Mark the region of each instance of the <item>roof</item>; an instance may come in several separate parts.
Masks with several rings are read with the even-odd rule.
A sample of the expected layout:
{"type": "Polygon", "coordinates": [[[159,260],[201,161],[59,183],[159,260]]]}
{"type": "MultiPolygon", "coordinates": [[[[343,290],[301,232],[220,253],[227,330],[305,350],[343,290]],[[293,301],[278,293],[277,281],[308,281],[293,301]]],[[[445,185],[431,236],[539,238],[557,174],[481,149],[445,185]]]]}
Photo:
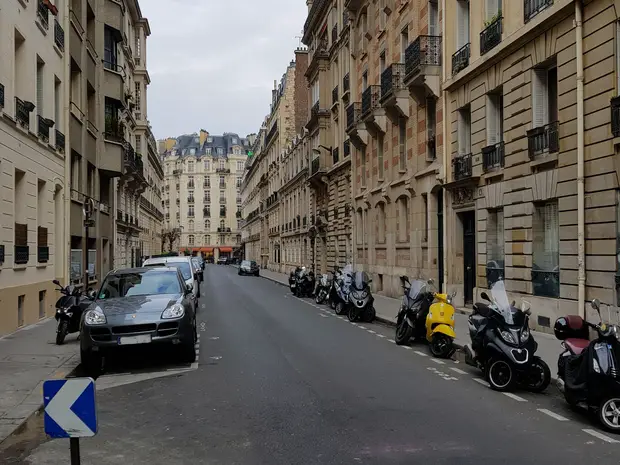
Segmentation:
{"type": "Polygon", "coordinates": [[[209,148],[209,155],[215,158],[226,158],[233,153],[233,147],[241,147],[243,151],[251,149],[250,140],[235,133],[225,133],[222,135],[208,135],[201,146],[200,135],[196,133],[182,135],[176,138],[176,144],[168,154],[175,152],[175,156],[183,157],[194,156],[194,157],[206,155],[209,148]],[[221,153],[218,153],[218,149],[221,149],[221,153]]]}
{"type": "Polygon", "coordinates": [[[120,275],[126,274],[130,274],[140,272],[158,270],[156,269],[163,270],[169,270],[171,271],[175,268],[171,267],[160,266],[162,267],[144,267],[124,268],[116,269],[111,271],[110,273],[120,275]]]}

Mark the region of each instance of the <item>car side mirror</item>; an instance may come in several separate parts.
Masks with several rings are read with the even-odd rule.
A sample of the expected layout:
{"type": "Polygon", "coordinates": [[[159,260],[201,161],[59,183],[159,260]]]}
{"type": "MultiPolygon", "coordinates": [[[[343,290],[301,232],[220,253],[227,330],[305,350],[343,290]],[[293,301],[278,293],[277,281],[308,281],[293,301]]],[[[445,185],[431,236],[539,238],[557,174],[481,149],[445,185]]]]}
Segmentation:
{"type": "Polygon", "coordinates": [[[481,299],[483,299],[487,301],[491,302],[491,300],[487,294],[487,293],[483,291],[480,295],[481,299]]]}
{"type": "Polygon", "coordinates": [[[92,300],[96,299],[97,294],[95,290],[93,289],[89,289],[87,293],[87,294],[92,300]]]}
{"type": "Polygon", "coordinates": [[[198,278],[198,274],[196,273],[195,272],[193,276],[194,280],[197,280],[198,278]]]}
{"type": "Polygon", "coordinates": [[[59,281],[55,279],[55,280],[52,281],[52,283],[58,286],[60,286],[60,282],[59,281]]]}
{"type": "Polygon", "coordinates": [[[193,284],[187,284],[186,287],[186,293],[189,294],[193,292],[193,284]]]}

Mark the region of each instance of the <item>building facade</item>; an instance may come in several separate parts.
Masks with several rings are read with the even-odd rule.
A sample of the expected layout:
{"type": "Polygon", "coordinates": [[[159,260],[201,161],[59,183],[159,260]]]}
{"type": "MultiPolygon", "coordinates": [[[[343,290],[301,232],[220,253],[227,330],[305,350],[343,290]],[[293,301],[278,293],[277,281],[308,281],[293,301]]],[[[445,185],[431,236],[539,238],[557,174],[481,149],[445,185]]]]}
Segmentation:
{"type": "Polygon", "coordinates": [[[66,89],[65,56],[68,52],[65,42],[65,33],[68,29],[68,15],[49,3],[16,1],[2,6],[0,21],[0,145],[0,178],[2,229],[0,233],[0,300],[3,304],[0,313],[0,336],[54,314],[54,304],[57,298],[52,279],[67,281],[65,202],[68,197],[65,181],[65,157],[67,153],[65,142],[68,121],[65,113],[66,89]]]}
{"type": "Polygon", "coordinates": [[[164,190],[163,194],[164,216],[164,229],[178,229],[180,233],[171,244],[165,244],[165,251],[170,249],[184,253],[202,254],[215,260],[221,256],[232,257],[234,250],[241,246],[241,184],[250,146],[248,138],[241,138],[236,134],[212,135],[202,129],[199,133],[184,135],[159,145],[172,148],[165,150],[162,156],[164,171],[164,190]]]}
{"type": "Polygon", "coordinates": [[[241,192],[242,198],[242,240],[244,251],[244,257],[249,260],[253,260],[265,269],[268,258],[268,254],[263,259],[262,252],[263,248],[262,243],[263,239],[267,241],[262,234],[262,221],[260,221],[261,191],[259,184],[261,180],[261,176],[258,172],[259,162],[263,157],[264,146],[266,131],[266,126],[264,124],[260,129],[254,142],[251,147],[249,155],[245,166],[246,170],[242,184],[241,192]]]}

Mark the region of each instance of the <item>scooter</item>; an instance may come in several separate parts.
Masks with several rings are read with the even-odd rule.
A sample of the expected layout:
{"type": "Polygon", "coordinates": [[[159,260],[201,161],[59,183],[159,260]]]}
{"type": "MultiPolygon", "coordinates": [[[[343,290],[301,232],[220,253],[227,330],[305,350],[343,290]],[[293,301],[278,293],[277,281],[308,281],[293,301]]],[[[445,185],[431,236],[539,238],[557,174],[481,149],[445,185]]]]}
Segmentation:
{"type": "Polygon", "coordinates": [[[371,293],[370,284],[372,282],[367,273],[358,271],[353,274],[347,306],[348,310],[347,314],[349,321],[354,322],[361,319],[365,322],[371,323],[376,316],[376,312],[374,308],[374,298],[371,293]]]}
{"type": "Polygon", "coordinates": [[[331,285],[329,290],[327,299],[330,307],[334,311],[338,300],[338,289],[342,283],[343,277],[341,269],[336,265],[334,269],[331,273],[332,273],[331,285]]]}
{"type": "Polygon", "coordinates": [[[531,334],[529,327],[530,305],[523,301],[521,309],[516,308],[514,302],[509,303],[503,280],[499,280],[490,287],[492,299],[483,291],[480,297],[491,304],[476,303],[468,321],[472,346],[465,345],[466,363],[482,369],[491,388],[498,391],[510,391],[515,385],[519,385],[533,392],[543,392],[552,380],[549,367],[541,358],[535,355],[538,345],[531,334]]]}
{"type": "Polygon", "coordinates": [[[353,273],[351,265],[347,265],[341,272],[341,276],[336,287],[336,294],[334,298],[335,308],[335,313],[338,315],[343,315],[347,310],[347,305],[349,302],[350,291],[353,273]]]}
{"type": "Polygon", "coordinates": [[[55,306],[56,310],[55,317],[58,323],[57,327],[56,344],[61,345],[63,344],[67,334],[75,333],[80,331],[81,318],[83,313],[90,305],[94,299],[96,292],[89,288],[88,297],[83,297],[80,289],[71,285],[63,288],[58,280],[54,280],[52,283],[60,287],[57,290],[63,294],[57,301],[55,306]]]}
{"type": "Polygon", "coordinates": [[[290,273],[288,281],[289,283],[289,288],[291,292],[291,293],[295,294],[296,290],[297,280],[297,274],[301,271],[301,267],[297,267],[290,273]]]}
{"type": "Polygon", "coordinates": [[[395,342],[399,345],[407,345],[411,339],[421,339],[425,337],[427,332],[426,327],[426,321],[434,295],[430,287],[432,280],[427,281],[421,280],[414,280],[410,282],[408,276],[401,276],[400,279],[404,294],[399,312],[397,316],[397,320],[395,336],[395,342]]]}
{"type": "Polygon", "coordinates": [[[322,274],[320,278],[317,282],[316,288],[314,292],[315,298],[315,302],[318,304],[322,304],[326,299],[330,290],[332,283],[330,278],[328,274],[322,274]]]}
{"type": "Polygon", "coordinates": [[[620,359],[620,328],[616,325],[607,325],[602,322],[600,312],[600,302],[596,299],[591,302],[601,321],[599,324],[589,323],[579,316],[573,315],[559,318],[554,324],[554,332],[565,350],[559,355],[557,385],[568,403],[573,406],[583,405],[596,414],[601,425],[610,432],[620,433],[620,359]],[[589,328],[595,329],[597,336],[595,340],[589,341],[589,328]]]}
{"type": "Polygon", "coordinates": [[[451,294],[437,293],[434,294],[435,303],[430,306],[426,319],[426,338],[429,343],[430,350],[433,356],[440,358],[448,358],[456,351],[453,342],[457,336],[454,330],[455,320],[455,309],[452,303],[457,291],[455,291],[451,294]]]}

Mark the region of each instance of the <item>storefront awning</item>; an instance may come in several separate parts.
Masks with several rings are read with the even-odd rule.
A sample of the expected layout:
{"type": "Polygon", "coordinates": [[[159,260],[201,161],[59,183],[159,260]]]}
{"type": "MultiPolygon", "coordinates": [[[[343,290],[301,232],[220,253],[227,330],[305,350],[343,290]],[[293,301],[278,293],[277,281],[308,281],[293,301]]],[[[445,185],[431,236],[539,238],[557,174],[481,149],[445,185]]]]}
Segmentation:
{"type": "Polygon", "coordinates": [[[209,253],[213,253],[213,248],[211,247],[204,247],[200,249],[202,251],[200,252],[209,253]]]}
{"type": "Polygon", "coordinates": [[[232,247],[219,247],[220,254],[221,253],[231,253],[232,251],[232,247]]]}

